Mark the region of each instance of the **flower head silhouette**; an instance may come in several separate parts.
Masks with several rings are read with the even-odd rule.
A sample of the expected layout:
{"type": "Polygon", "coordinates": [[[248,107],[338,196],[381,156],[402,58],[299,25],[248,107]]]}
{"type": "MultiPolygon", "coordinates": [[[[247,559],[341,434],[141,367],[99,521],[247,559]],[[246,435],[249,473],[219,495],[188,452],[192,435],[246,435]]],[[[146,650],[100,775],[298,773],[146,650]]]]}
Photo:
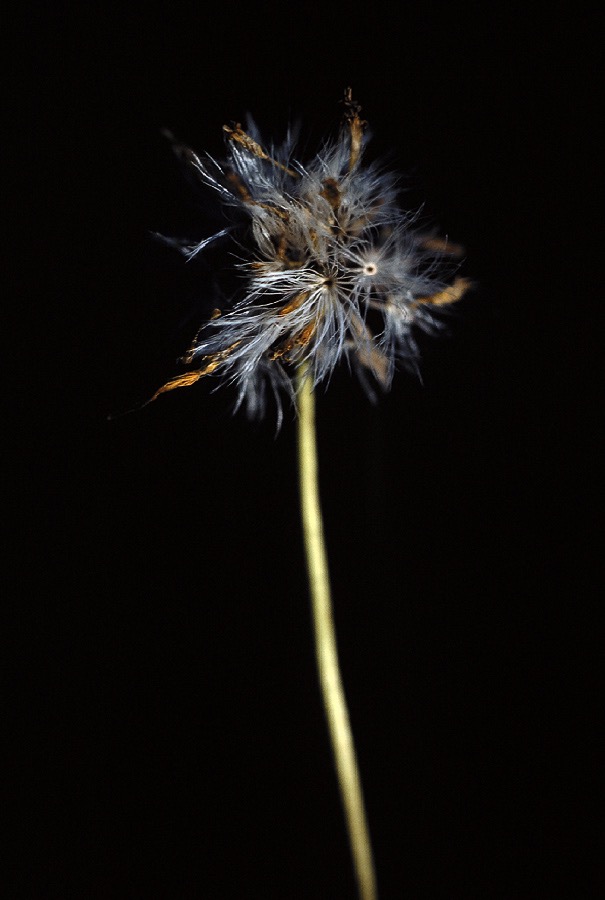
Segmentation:
{"type": "Polygon", "coordinates": [[[458,300],[471,284],[463,277],[450,278],[459,248],[416,229],[414,213],[402,211],[397,204],[397,179],[376,164],[364,164],[365,124],[349,88],[345,93],[343,122],[337,139],[329,143],[306,165],[295,159],[295,135],[290,133],[282,146],[265,150],[253,123],[245,132],[239,124],[224,127],[228,150],[227,162],[219,163],[208,156],[202,159],[185,146],[176,148],[225,206],[239,211],[240,221],[197,243],[180,248],[190,259],[212,243],[232,237],[237,243],[236,269],[242,288],[201,328],[183,361],[195,368],[168,381],[152,398],[210,375],[238,385],[238,407],[243,403],[251,416],[264,414],[268,390],[275,395],[280,422],[282,394],[295,398],[294,373],[303,364],[314,386],[328,378],[343,357],[359,374],[370,393],[372,379],[386,389],[390,385],[396,363],[413,364],[418,354],[412,326],[432,331],[439,323],[434,310],[458,300]]]}

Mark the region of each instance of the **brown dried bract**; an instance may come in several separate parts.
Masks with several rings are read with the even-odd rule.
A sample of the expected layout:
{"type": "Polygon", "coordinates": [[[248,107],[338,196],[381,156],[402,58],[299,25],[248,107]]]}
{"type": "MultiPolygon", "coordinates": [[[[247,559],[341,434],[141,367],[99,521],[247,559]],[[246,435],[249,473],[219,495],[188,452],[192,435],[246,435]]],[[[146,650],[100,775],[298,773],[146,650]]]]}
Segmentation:
{"type": "Polygon", "coordinates": [[[454,281],[451,286],[430,296],[417,298],[416,304],[423,304],[437,306],[446,305],[457,301],[473,286],[473,282],[469,278],[457,277],[454,281]]]}
{"type": "Polygon", "coordinates": [[[187,373],[174,377],[168,382],[156,391],[154,395],[146,403],[150,403],[156,400],[161,394],[178,388],[192,385],[196,382],[205,374],[202,370],[187,373]]]}
{"type": "MultiPolygon", "coordinates": [[[[147,401],[146,405],[154,401],[163,393],[168,392],[183,387],[190,386],[195,383],[201,378],[214,372],[222,364],[241,342],[238,340],[224,350],[203,358],[208,360],[205,366],[197,370],[177,376],[172,379],[156,391],[154,395],[147,401]]],[[[189,362],[188,356],[193,352],[195,348],[191,348],[188,355],[184,359],[189,362]]],[[[220,311],[216,311],[220,316],[220,311]]]]}
{"type": "Polygon", "coordinates": [[[297,347],[306,347],[312,338],[317,328],[317,322],[311,321],[304,328],[274,350],[270,357],[272,361],[280,359],[284,359],[288,362],[288,354],[297,347]]]}
{"type": "Polygon", "coordinates": [[[458,258],[464,257],[465,249],[461,244],[454,243],[444,238],[436,237],[429,237],[421,241],[419,245],[421,248],[439,253],[443,253],[458,258]]]}
{"type": "Polygon", "coordinates": [[[367,122],[360,118],[361,105],[352,99],[352,87],[348,87],[345,89],[343,102],[344,106],[344,119],[348,126],[350,131],[351,146],[349,164],[349,169],[352,170],[360,158],[364,130],[367,122]]]}
{"type": "Polygon", "coordinates": [[[244,147],[249,152],[261,159],[267,160],[277,167],[293,177],[298,177],[297,173],[271,157],[266,152],[261,146],[244,131],[239,123],[234,123],[233,127],[224,124],[223,129],[227,134],[230,139],[244,147]]]}
{"type": "Polygon", "coordinates": [[[288,303],[278,311],[278,316],[285,316],[299,308],[305,302],[309,295],[309,291],[304,291],[297,295],[288,303]]]}

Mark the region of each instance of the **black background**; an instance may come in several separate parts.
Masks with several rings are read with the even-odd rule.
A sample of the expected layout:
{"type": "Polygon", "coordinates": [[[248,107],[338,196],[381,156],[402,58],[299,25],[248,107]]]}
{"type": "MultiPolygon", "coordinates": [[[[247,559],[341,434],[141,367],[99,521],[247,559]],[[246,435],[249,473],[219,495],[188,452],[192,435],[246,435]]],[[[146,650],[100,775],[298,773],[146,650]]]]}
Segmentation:
{"type": "Polygon", "coordinates": [[[343,370],[318,400],[322,489],[342,665],[362,772],[382,898],[445,898],[598,896],[602,847],[597,677],[599,592],[595,581],[596,401],[598,284],[587,273],[599,241],[590,226],[594,185],[585,107],[593,90],[590,25],[564,4],[549,6],[547,20],[513,5],[309,5],[198,5],[47,7],[25,12],[12,38],[17,55],[6,80],[9,211],[16,279],[5,308],[17,325],[6,349],[15,379],[5,394],[17,423],[9,428],[7,547],[17,578],[9,593],[16,666],[9,666],[7,723],[17,747],[9,771],[11,859],[26,858],[9,871],[9,897],[353,898],[355,888],[316,681],[296,495],[295,422],[290,413],[276,438],[273,420],[254,424],[231,414],[233,394],[205,384],[164,396],[143,410],[107,421],[107,415],[138,406],[171,376],[207,310],[203,264],[191,264],[150,238],[151,231],[200,238],[209,232],[206,202],[185,180],[160,129],[168,128],[199,151],[222,155],[222,124],[252,113],[265,134],[278,138],[298,116],[305,123],[303,157],[338,126],[342,89],[350,83],[375,136],[368,151],[411,176],[403,199],[467,249],[464,271],[479,287],[460,304],[447,338],[423,341],[422,383],[403,372],[375,407],[343,370]]]}

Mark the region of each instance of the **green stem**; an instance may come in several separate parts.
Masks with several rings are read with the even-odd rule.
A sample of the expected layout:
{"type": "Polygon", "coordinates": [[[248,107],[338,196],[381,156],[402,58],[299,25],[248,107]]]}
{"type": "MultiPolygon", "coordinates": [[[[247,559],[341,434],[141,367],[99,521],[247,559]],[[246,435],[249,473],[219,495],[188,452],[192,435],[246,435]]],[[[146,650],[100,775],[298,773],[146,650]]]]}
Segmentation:
{"type": "Polygon", "coordinates": [[[373,859],[356,756],[347,707],[340,674],[330,592],[329,575],[319,494],[315,420],[315,407],[312,380],[305,365],[298,370],[297,394],[299,407],[298,430],[299,471],[302,520],[312,606],[316,655],[322,696],[327,719],[358,887],[360,900],[376,900],[377,894],[373,859]]]}

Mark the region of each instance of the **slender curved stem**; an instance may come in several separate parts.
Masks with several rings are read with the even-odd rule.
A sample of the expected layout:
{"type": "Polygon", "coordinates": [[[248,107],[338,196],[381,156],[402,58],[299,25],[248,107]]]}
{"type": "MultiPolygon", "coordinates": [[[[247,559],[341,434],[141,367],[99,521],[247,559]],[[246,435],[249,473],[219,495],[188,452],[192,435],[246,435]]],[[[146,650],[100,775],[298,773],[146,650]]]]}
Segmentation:
{"type": "Polygon", "coordinates": [[[298,442],[300,490],[302,519],[312,607],[316,653],[321,691],[328,724],[359,893],[360,900],[377,900],[376,881],[370,839],[352,733],[339,667],[331,600],[328,568],[319,493],[315,422],[315,409],[312,379],[307,376],[307,368],[303,365],[298,372],[297,394],[299,407],[298,442]]]}

